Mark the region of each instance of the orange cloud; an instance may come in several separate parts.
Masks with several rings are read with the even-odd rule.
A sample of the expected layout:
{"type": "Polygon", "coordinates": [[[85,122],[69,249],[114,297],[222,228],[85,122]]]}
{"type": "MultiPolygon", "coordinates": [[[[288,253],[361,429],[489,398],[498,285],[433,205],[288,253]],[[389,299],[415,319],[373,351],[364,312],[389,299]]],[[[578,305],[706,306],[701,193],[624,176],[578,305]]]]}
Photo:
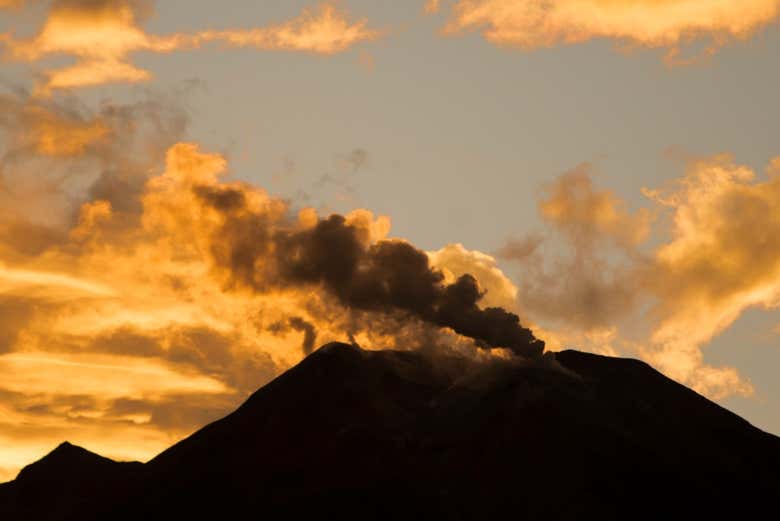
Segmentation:
{"type": "Polygon", "coordinates": [[[590,175],[590,165],[584,164],[560,177],[547,188],[547,195],[538,205],[542,217],[569,235],[572,241],[582,243],[591,243],[598,239],[608,237],[625,246],[630,247],[644,242],[650,232],[651,215],[647,210],[641,209],[634,216],[626,210],[624,202],[610,191],[595,191],[590,175]]]}
{"type": "Polygon", "coordinates": [[[305,9],[299,17],[288,22],[270,27],[242,30],[208,31],[197,33],[193,39],[196,45],[202,42],[221,42],[229,46],[242,47],[250,47],[268,50],[302,51],[323,54],[333,54],[344,51],[357,43],[376,39],[380,33],[367,28],[367,19],[361,19],[353,24],[332,5],[322,4],[317,11],[305,9]]]}
{"type": "Polygon", "coordinates": [[[468,250],[460,243],[448,245],[435,252],[427,252],[433,266],[443,271],[448,281],[452,282],[464,274],[470,274],[476,277],[480,284],[480,288],[486,293],[481,303],[485,306],[497,306],[514,312],[518,312],[518,289],[515,285],[500,269],[495,258],[482,252],[474,250],[468,250]]]}
{"type": "Polygon", "coordinates": [[[26,0],[0,0],[0,9],[17,9],[23,6],[26,0]]]}
{"type": "Polygon", "coordinates": [[[424,7],[424,12],[429,14],[433,14],[438,12],[441,6],[441,0],[427,0],[427,1],[424,7]]]}
{"type": "Polygon", "coordinates": [[[110,130],[102,121],[70,121],[57,118],[39,109],[31,108],[32,115],[35,122],[29,130],[29,138],[35,145],[40,154],[55,156],[70,156],[83,154],[87,146],[105,139],[110,130]]]}
{"type": "Polygon", "coordinates": [[[778,158],[773,158],[767,168],[767,173],[771,176],[777,176],[780,172],[780,157],[776,157],[778,158]]]}
{"type": "Polygon", "coordinates": [[[11,147],[18,149],[31,148],[37,153],[45,156],[68,157],[84,155],[88,148],[107,143],[111,131],[107,123],[100,116],[85,117],[76,110],[61,110],[56,107],[28,100],[23,101],[7,96],[0,96],[0,107],[3,111],[2,123],[11,133],[11,147]]]}
{"type": "Polygon", "coordinates": [[[554,325],[582,329],[586,332],[605,330],[630,314],[637,302],[636,294],[638,290],[634,269],[636,248],[648,238],[653,216],[648,210],[642,209],[632,212],[613,191],[598,189],[592,182],[590,165],[585,164],[565,173],[546,186],[538,205],[540,215],[554,233],[563,237],[570,251],[552,262],[544,252],[548,242],[538,234],[508,241],[496,254],[501,258],[522,267],[519,285],[519,297],[523,310],[536,320],[546,324],[549,333],[554,325]]]}
{"type": "Polygon", "coordinates": [[[53,5],[43,26],[32,39],[16,39],[11,34],[0,35],[0,41],[6,45],[8,56],[13,60],[34,62],[50,56],[62,55],[75,57],[76,62],[72,66],[46,71],[46,81],[37,87],[40,94],[47,94],[53,90],[121,82],[142,82],[151,79],[151,73],[136,66],[128,60],[131,54],[138,52],[166,53],[181,49],[194,49],[210,42],[219,42],[230,47],[250,47],[265,50],[295,51],[328,54],[341,52],[360,42],[376,39],[380,33],[368,28],[366,19],[352,22],[332,5],[322,3],[317,10],[304,9],[300,16],[286,22],[261,28],[217,30],[174,34],[160,36],[146,33],[139,25],[149,9],[147,4],[131,0],[101,0],[93,3],[80,0],[57,0],[53,5]]]}
{"type": "MultiPolygon", "coordinates": [[[[179,143],[167,149],[164,166],[141,184],[137,205],[121,209],[101,196],[114,193],[88,189],[89,196],[55,239],[29,249],[23,232],[0,234],[0,368],[12,376],[0,382],[0,446],[20,447],[21,458],[0,449],[0,466],[11,469],[35,459],[65,438],[116,457],[144,459],[203,424],[226,413],[260,385],[299,360],[314,345],[353,338],[364,346],[427,347],[443,346],[474,357],[486,357],[471,340],[404,314],[380,309],[349,309],[321,284],[284,284],[275,279],[272,255],[261,249],[264,237],[275,237],[288,231],[307,232],[324,222],[311,207],[293,213],[289,204],[252,185],[225,180],[229,165],[221,155],[204,153],[195,144],[179,143]]],[[[483,306],[513,306],[516,289],[490,256],[454,244],[428,256],[432,265],[440,268],[448,284],[467,272],[475,275],[485,295],[483,306]]],[[[366,249],[384,241],[394,246],[407,244],[400,239],[388,240],[390,220],[359,208],[343,217],[366,249]]],[[[18,213],[14,222],[25,222],[26,213],[18,213]]],[[[107,147],[119,137],[109,132],[107,147]]],[[[39,160],[37,147],[30,161],[39,160]]]]}
{"type": "Polygon", "coordinates": [[[696,360],[697,354],[681,344],[702,345],[730,325],[748,308],[777,308],[780,304],[780,244],[775,238],[780,231],[780,179],[775,176],[760,181],[752,169],[735,164],[731,155],[722,155],[712,158],[692,161],[684,178],[667,190],[646,192],[652,199],[673,211],[672,239],[656,251],[653,266],[646,274],[648,283],[660,300],[654,312],[660,317],[660,323],[653,335],[653,341],[666,347],[656,358],[662,367],[680,365],[678,352],[688,353],[686,357],[696,360]]]}
{"type": "MultiPolygon", "coordinates": [[[[692,41],[705,38],[710,40],[709,53],[731,40],[743,40],[775,20],[780,12],[780,0],[747,0],[736,2],[725,0],[553,0],[545,2],[534,0],[458,0],[452,8],[452,17],[444,29],[448,33],[455,33],[465,30],[481,30],[485,38],[494,44],[525,49],[533,49],[563,44],[575,44],[594,39],[606,38],[634,46],[666,49],[668,60],[678,60],[681,46],[692,41]]],[[[431,2],[429,6],[436,6],[437,2],[431,2]]]]}
{"type": "Polygon", "coordinates": [[[179,105],[187,92],[178,92],[175,100],[163,94],[145,96],[133,104],[120,105],[109,102],[102,103],[99,111],[93,111],[72,99],[55,100],[0,94],[0,139],[4,145],[0,157],[0,260],[13,261],[15,256],[41,252],[52,244],[66,239],[81,202],[91,199],[107,201],[116,212],[130,216],[140,209],[140,194],[147,179],[158,170],[168,146],[182,134],[187,124],[187,114],[179,105]]]}
{"type": "Polygon", "coordinates": [[[668,213],[671,225],[668,230],[658,229],[653,246],[641,246],[648,236],[651,212],[643,210],[630,214],[616,194],[594,188],[588,172],[581,168],[564,175],[551,184],[539,205],[541,216],[566,240],[571,256],[552,260],[533,248],[506,248],[504,258],[518,261],[524,270],[518,298],[525,312],[547,328],[539,333],[554,346],[575,342],[588,349],[603,352],[620,352],[638,355],[672,377],[713,398],[753,394],[753,386],[733,367],[712,367],[705,362],[704,349],[709,342],[736,321],[749,308],[775,309],[780,306],[780,220],[780,176],[776,176],[777,160],[772,161],[763,180],[752,169],[735,163],[731,155],[724,155],[690,161],[684,177],[659,190],[643,190],[656,207],[652,213],[668,213]]]}

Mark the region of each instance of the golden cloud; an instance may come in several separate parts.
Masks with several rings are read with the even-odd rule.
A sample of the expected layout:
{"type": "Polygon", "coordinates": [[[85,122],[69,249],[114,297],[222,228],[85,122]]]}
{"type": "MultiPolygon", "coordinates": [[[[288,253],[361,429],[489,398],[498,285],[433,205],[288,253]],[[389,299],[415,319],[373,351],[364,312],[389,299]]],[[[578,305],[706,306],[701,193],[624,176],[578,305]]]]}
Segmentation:
{"type": "Polygon", "coordinates": [[[628,212],[623,201],[610,191],[595,191],[590,174],[590,165],[584,164],[571,171],[564,174],[548,187],[546,196],[538,206],[542,217],[568,235],[572,241],[583,247],[603,238],[610,238],[627,247],[631,247],[644,242],[649,233],[652,216],[646,209],[640,209],[635,215],[628,212]]]}
{"type": "MultiPolygon", "coordinates": [[[[757,307],[768,309],[780,306],[780,244],[775,238],[780,229],[780,180],[775,175],[760,181],[752,169],[735,164],[730,154],[692,161],[684,178],[666,191],[646,192],[653,200],[671,209],[673,217],[672,239],[655,252],[653,265],[644,275],[660,301],[654,312],[662,319],[653,336],[654,342],[666,346],[681,346],[675,351],[687,353],[686,344],[700,345],[707,342],[730,325],[747,309],[757,307]]],[[[681,365],[667,347],[657,358],[662,367],[681,365]]],[[[692,351],[687,357],[695,360],[697,355],[692,351]]]]}
{"type": "MultiPolygon", "coordinates": [[[[319,283],[278,283],[271,258],[241,249],[262,246],[264,238],[287,233],[306,233],[326,222],[310,207],[294,213],[288,203],[246,183],[225,181],[228,165],[222,155],[203,153],[196,144],[179,143],[167,149],[164,168],[142,182],[138,193],[124,193],[139,203],[120,210],[102,196],[114,193],[90,188],[75,217],[58,224],[64,229],[34,249],[27,246],[24,232],[0,234],[0,369],[12,376],[0,383],[0,404],[6,409],[0,422],[0,442],[20,448],[24,458],[13,457],[0,449],[0,461],[6,469],[31,461],[65,438],[120,458],[147,458],[193,429],[228,412],[264,382],[301,359],[316,344],[353,338],[365,347],[380,346],[412,347],[441,345],[480,357],[473,341],[402,313],[348,307],[319,283]]],[[[454,245],[430,254],[431,265],[441,267],[448,285],[467,272],[477,275],[480,290],[487,291],[483,305],[513,305],[516,289],[489,256],[454,245]]],[[[363,248],[382,243],[404,248],[402,239],[388,240],[390,221],[361,208],[344,216],[344,225],[355,232],[363,248]]],[[[109,154],[103,148],[117,146],[117,134],[109,131],[104,143],[68,160],[90,159],[96,150],[121,159],[119,151],[109,154]]],[[[27,223],[30,216],[21,210],[13,214],[8,209],[0,222],[27,223]]],[[[48,156],[46,151],[30,145],[29,162],[48,156]]]]}
{"type": "Polygon", "coordinates": [[[480,251],[466,249],[462,244],[457,243],[448,245],[437,251],[428,253],[432,265],[443,272],[449,281],[454,281],[459,277],[465,274],[470,274],[476,277],[482,290],[486,293],[482,301],[483,305],[500,307],[514,312],[518,312],[518,289],[512,281],[501,271],[495,258],[480,251]]]}
{"type": "Polygon", "coordinates": [[[612,191],[596,189],[591,178],[591,165],[584,164],[564,174],[546,186],[538,205],[539,214],[555,233],[563,237],[571,255],[552,261],[545,253],[546,240],[538,234],[508,241],[497,253],[498,257],[522,267],[519,285],[519,297],[523,310],[536,320],[548,324],[548,334],[553,324],[582,329],[587,333],[612,327],[616,322],[630,314],[637,301],[637,283],[634,271],[636,247],[648,238],[653,216],[646,208],[631,212],[625,203],[612,191]]]}
{"type": "Polygon", "coordinates": [[[31,148],[36,153],[47,156],[68,157],[84,155],[88,148],[107,143],[111,130],[107,121],[101,116],[86,117],[77,109],[67,109],[36,102],[30,99],[24,100],[8,96],[0,96],[0,108],[3,112],[0,121],[5,129],[11,132],[9,148],[18,151],[31,148]]]}
{"type": "Polygon", "coordinates": [[[261,28],[213,30],[159,36],[145,32],[138,24],[149,9],[147,4],[130,0],[101,0],[93,3],[80,0],[59,0],[53,4],[46,20],[39,32],[30,39],[17,39],[10,34],[0,35],[0,42],[5,44],[9,58],[18,61],[34,62],[50,56],[72,56],[77,61],[72,66],[47,71],[45,83],[38,86],[38,94],[48,94],[53,90],[121,82],[137,83],[149,80],[152,74],[129,61],[129,55],[138,52],[166,53],[182,49],[196,49],[209,42],[218,42],[229,47],[250,47],[263,50],[298,51],[319,54],[334,54],[345,50],[358,43],[378,38],[380,33],[367,27],[368,23],[365,18],[352,23],[347,15],[329,4],[322,4],[315,10],[306,9],[297,17],[286,22],[261,28]]]}
{"type": "Polygon", "coordinates": [[[713,398],[753,394],[752,384],[731,367],[711,367],[705,362],[703,348],[750,308],[774,309],[780,305],[780,176],[776,176],[778,160],[771,161],[763,180],[751,168],[737,164],[729,154],[689,161],[685,176],[659,190],[643,190],[656,207],[631,213],[614,193],[594,188],[588,170],[581,167],[560,177],[550,185],[539,205],[540,214],[567,243],[571,256],[553,259],[537,250],[538,242],[520,243],[502,250],[504,259],[516,260],[524,270],[518,296],[524,311],[547,328],[539,334],[553,345],[575,342],[586,348],[602,352],[624,352],[644,358],[666,374],[713,398]],[[660,229],[652,247],[642,246],[648,237],[652,215],[666,212],[671,224],[668,230],[660,229]],[[618,329],[621,325],[631,333],[623,337],[618,329]]]}
{"type": "MultiPolygon", "coordinates": [[[[66,242],[81,202],[86,200],[103,201],[128,219],[133,219],[140,209],[140,195],[147,179],[160,168],[166,150],[183,132],[187,124],[187,116],[180,104],[164,95],[148,95],[129,105],[118,105],[106,101],[96,113],[72,99],[61,100],[45,99],[0,94],[0,139],[4,144],[0,162],[0,259],[7,262],[44,251],[53,244],[66,242]]],[[[180,100],[185,93],[175,93],[180,100]]]]}
{"type": "Polygon", "coordinates": [[[0,9],[16,9],[22,6],[25,0],[0,0],[0,9]]]}
{"type": "Polygon", "coordinates": [[[427,0],[427,1],[424,7],[424,12],[430,14],[437,13],[441,6],[440,0],[427,0]]]}
{"type": "MultiPolygon", "coordinates": [[[[679,59],[681,46],[692,41],[707,38],[710,42],[707,53],[711,53],[729,41],[746,39],[775,20],[780,12],[780,0],[747,0],[736,2],[725,0],[553,0],[545,2],[534,0],[457,0],[452,8],[452,17],[445,28],[445,33],[455,33],[466,30],[481,30],[487,40],[498,45],[528,49],[533,49],[564,44],[574,44],[601,38],[611,39],[632,46],[667,49],[667,59],[674,61],[679,59]]],[[[428,7],[435,10],[440,2],[429,2],[428,7]]]]}

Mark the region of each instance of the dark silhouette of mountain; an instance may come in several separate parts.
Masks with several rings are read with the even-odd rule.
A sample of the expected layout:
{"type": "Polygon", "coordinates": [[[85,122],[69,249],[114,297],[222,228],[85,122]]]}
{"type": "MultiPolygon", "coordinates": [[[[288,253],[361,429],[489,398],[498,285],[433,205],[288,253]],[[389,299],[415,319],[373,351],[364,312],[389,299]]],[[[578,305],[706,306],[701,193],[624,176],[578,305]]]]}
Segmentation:
{"type": "Polygon", "coordinates": [[[102,498],[120,488],[143,469],[143,465],[137,462],[129,463],[118,463],[66,442],[64,442],[42,459],[25,467],[19,474],[15,481],[0,486],[0,519],[26,521],[43,521],[49,519],[75,519],[72,514],[94,509],[102,498]]]}
{"type": "Polygon", "coordinates": [[[494,519],[505,516],[530,520],[752,518],[775,509],[780,486],[780,439],[764,432],[640,362],[566,351],[530,364],[506,362],[485,365],[415,352],[367,351],[345,344],[329,344],[255,393],[232,414],[207,426],[145,464],[119,464],[68,445],[25,469],[15,481],[0,487],[0,518],[5,520],[294,519],[304,515],[319,519],[494,519]]]}

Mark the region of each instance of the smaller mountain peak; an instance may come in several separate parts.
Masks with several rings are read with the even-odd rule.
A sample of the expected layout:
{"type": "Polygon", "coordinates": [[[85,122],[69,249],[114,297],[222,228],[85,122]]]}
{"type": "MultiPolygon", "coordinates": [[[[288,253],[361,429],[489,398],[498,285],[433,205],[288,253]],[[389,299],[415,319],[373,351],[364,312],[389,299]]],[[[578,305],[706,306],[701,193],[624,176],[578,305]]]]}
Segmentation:
{"type": "Polygon", "coordinates": [[[48,458],[55,456],[59,457],[66,456],[93,456],[99,458],[100,456],[79,446],[73,444],[68,441],[64,441],[45,457],[48,458]]]}
{"type": "Polygon", "coordinates": [[[30,480],[49,479],[53,477],[71,476],[79,472],[85,472],[89,469],[107,465],[116,465],[113,461],[66,441],[62,443],[55,449],[38,461],[27,466],[20,473],[17,480],[30,480]]]}

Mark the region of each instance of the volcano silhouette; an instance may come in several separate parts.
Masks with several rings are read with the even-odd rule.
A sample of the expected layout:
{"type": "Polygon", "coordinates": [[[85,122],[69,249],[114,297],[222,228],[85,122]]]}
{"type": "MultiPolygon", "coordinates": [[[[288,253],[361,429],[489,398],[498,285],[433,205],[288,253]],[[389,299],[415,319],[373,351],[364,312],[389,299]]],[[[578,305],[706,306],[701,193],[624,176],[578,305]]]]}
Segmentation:
{"type": "Polygon", "coordinates": [[[473,364],[462,360],[434,358],[418,352],[368,351],[346,344],[328,344],[255,393],[235,412],[195,433],[147,463],[116,463],[66,443],[44,458],[24,469],[15,481],[0,486],[0,519],[8,521],[91,520],[396,519],[467,520],[508,518],[535,520],[755,518],[776,511],[780,488],[780,439],[755,428],[745,421],[640,362],[569,351],[548,355],[546,363],[473,364]]]}

